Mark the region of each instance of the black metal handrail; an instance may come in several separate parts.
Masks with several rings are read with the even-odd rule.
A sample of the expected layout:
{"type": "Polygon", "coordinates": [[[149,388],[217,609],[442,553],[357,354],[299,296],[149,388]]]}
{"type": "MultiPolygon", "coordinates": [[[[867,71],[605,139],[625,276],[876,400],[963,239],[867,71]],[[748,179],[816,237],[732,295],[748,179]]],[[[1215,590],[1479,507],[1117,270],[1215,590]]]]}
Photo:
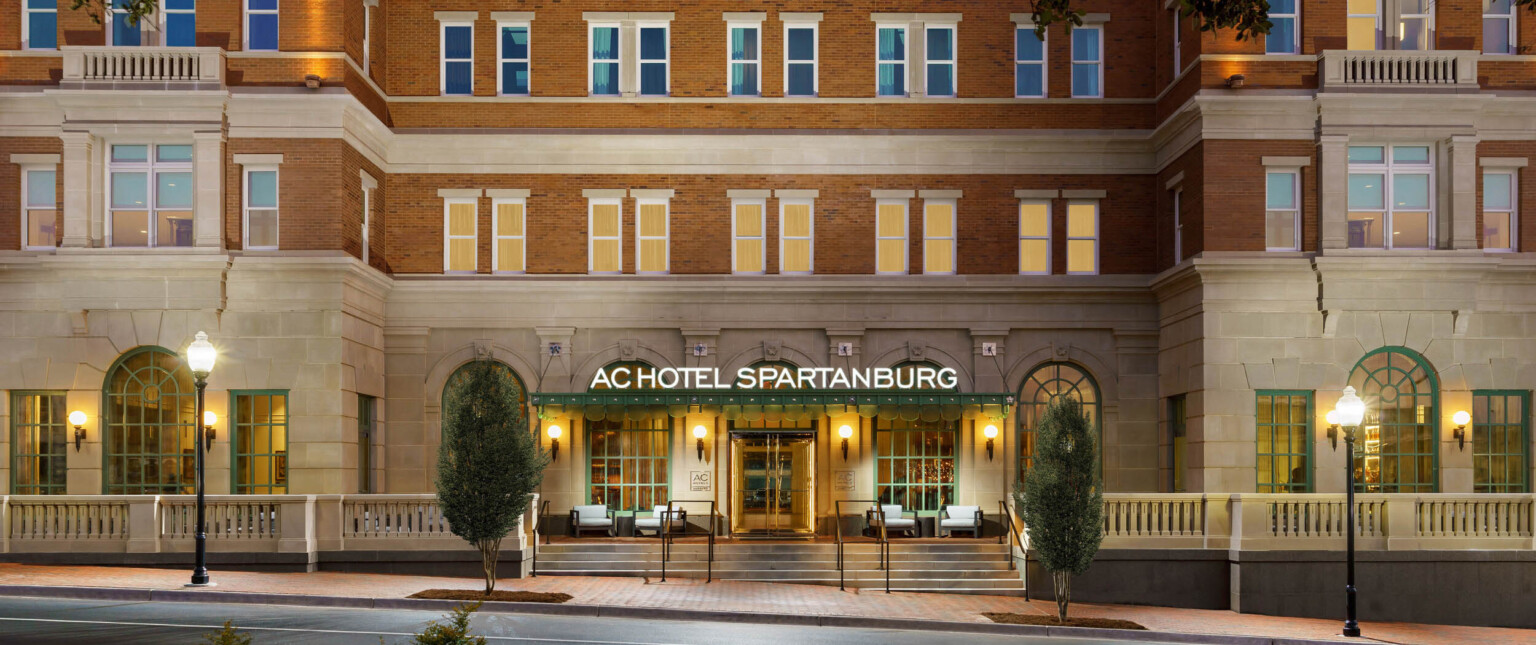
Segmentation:
{"type": "Polygon", "coordinates": [[[1029,601],[1028,568],[1028,548],[1023,542],[1021,534],[1018,529],[1019,523],[1011,507],[1007,505],[1006,501],[1000,500],[999,503],[1001,515],[1008,528],[1000,534],[998,540],[1001,545],[1004,539],[1008,539],[1008,549],[1005,556],[1010,570],[1016,570],[1015,560],[1020,557],[1014,554],[1014,546],[1018,546],[1024,561],[1024,573],[1022,577],[1025,589],[1025,600],[1029,601]]]}
{"type": "Polygon", "coordinates": [[[665,514],[661,522],[660,534],[662,543],[662,582],[666,581],[667,565],[671,555],[671,548],[677,536],[685,537],[699,534],[690,530],[690,525],[685,523],[681,532],[672,531],[673,522],[672,517],[681,509],[675,510],[681,504],[709,504],[708,525],[705,529],[707,540],[707,572],[706,583],[712,582],[712,572],[715,555],[715,543],[717,519],[715,500],[669,500],[665,514]]]}
{"type": "Polygon", "coordinates": [[[841,526],[843,515],[840,507],[841,503],[870,504],[878,519],[878,532],[876,537],[878,566],[885,570],[885,591],[890,594],[890,550],[886,526],[884,510],[877,500],[835,500],[834,505],[834,521],[836,540],[836,562],[839,573],[839,590],[845,590],[845,544],[841,526]]]}
{"type": "MultiPolygon", "coordinates": [[[[537,577],[538,573],[538,540],[543,528],[544,519],[548,512],[550,501],[546,499],[541,502],[539,512],[534,519],[534,525],[532,529],[532,549],[533,549],[531,577],[537,577]]],[[[547,534],[545,537],[545,545],[550,544],[547,534]]]]}

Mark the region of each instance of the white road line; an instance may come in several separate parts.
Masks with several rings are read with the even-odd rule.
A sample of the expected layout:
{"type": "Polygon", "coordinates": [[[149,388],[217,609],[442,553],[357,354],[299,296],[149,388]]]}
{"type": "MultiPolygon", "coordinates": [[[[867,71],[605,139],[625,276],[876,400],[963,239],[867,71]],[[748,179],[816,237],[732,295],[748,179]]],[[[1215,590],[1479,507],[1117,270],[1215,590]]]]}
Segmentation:
{"type": "MultiPolygon", "coordinates": [[[[224,625],[204,625],[117,621],[0,617],[0,621],[81,624],[92,625],[108,625],[220,630],[224,625]]],[[[486,635],[486,640],[517,642],[551,642],[574,643],[589,645],[685,645],[648,642],[578,640],[562,637],[538,638],[486,635]]],[[[415,636],[411,633],[293,628],[267,627],[256,627],[236,627],[240,630],[251,631],[265,631],[393,636],[415,636]]]]}

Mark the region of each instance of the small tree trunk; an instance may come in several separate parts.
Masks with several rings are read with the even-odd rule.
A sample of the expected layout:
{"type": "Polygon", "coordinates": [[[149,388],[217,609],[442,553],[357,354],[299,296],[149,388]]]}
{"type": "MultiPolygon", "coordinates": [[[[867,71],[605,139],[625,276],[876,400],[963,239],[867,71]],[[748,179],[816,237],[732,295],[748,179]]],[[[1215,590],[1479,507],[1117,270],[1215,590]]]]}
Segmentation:
{"type": "Polygon", "coordinates": [[[482,540],[478,545],[482,558],[482,562],[486,585],[485,590],[485,595],[489,596],[494,590],[496,579],[497,559],[498,561],[500,539],[494,540],[482,540]]]}
{"type": "Polygon", "coordinates": [[[1064,624],[1067,619],[1068,611],[1068,607],[1070,600],[1070,591],[1071,573],[1067,571],[1052,572],[1055,599],[1058,611],[1058,621],[1064,624]]]}

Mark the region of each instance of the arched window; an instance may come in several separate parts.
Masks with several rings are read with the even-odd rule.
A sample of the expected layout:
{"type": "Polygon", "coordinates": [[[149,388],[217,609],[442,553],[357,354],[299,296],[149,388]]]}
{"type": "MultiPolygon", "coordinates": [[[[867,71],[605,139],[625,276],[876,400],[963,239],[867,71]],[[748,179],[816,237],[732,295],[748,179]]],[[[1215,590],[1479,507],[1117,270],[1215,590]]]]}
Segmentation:
{"type": "MultiPolygon", "coordinates": [[[[521,379],[511,367],[499,361],[493,361],[494,365],[512,380],[517,397],[519,408],[525,416],[527,412],[527,392],[521,379]]],[[[470,362],[461,366],[452,373],[446,381],[442,395],[443,410],[446,414],[446,404],[448,400],[449,393],[456,388],[461,386],[467,373],[467,369],[474,363],[470,362]]]]}
{"type": "Polygon", "coordinates": [[[1061,362],[1050,362],[1038,367],[1025,378],[1020,392],[1017,419],[1017,429],[1019,468],[1020,475],[1030,467],[1035,449],[1036,430],[1047,406],[1059,397],[1066,397],[1079,401],[1099,435],[1099,448],[1102,454],[1103,448],[1099,390],[1093,379],[1086,371],[1074,364],[1061,362]]]}
{"type": "Polygon", "coordinates": [[[158,347],[144,347],[127,352],[108,370],[104,385],[105,490],[107,494],[184,494],[194,492],[195,390],[191,374],[179,355],[158,347]]]}
{"type": "Polygon", "coordinates": [[[1435,492],[1438,480],[1438,385],[1434,371],[1422,356],[1405,348],[1385,347],[1370,352],[1357,363],[1350,375],[1348,382],[1365,402],[1366,414],[1357,438],[1354,464],[1357,492],[1435,492]]]}

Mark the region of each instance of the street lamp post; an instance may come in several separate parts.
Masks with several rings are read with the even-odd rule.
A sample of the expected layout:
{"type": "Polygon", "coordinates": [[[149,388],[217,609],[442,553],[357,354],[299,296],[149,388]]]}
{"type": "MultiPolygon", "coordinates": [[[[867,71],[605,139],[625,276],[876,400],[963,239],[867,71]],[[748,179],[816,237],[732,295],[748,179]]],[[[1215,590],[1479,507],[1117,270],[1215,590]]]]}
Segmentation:
{"type": "MultiPolygon", "coordinates": [[[[206,566],[205,482],[205,474],[203,450],[194,449],[196,480],[195,566],[188,587],[202,587],[212,585],[206,566]]],[[[205,332],[199,331],[187,349],[187,361],[195,379],[196,393],[196,404],[195,425],[204,419],[204,395],[207,381],[216,360],[217,352],[205,332]]],[[[195,445],[204,443],[203,432],[194,432],[195,445]]]]}
{"type": "Polygon", "coordinates": [[[1355,578],[1355,521],[1356,509],[1354,500],[1355,484],[1354,463],[1356,432],[1364,417],[1365,405],[1352,386],[1346,386],[1336,406],[1337,422],[1345,428],[1347,485],[1346,492],[1346,552],[1347,580],[1346,586],[1347,606],[1347,615],[1342,634],[1348,637],[1358,637],[1362,634],[1358,626],[1355,578]]]}

